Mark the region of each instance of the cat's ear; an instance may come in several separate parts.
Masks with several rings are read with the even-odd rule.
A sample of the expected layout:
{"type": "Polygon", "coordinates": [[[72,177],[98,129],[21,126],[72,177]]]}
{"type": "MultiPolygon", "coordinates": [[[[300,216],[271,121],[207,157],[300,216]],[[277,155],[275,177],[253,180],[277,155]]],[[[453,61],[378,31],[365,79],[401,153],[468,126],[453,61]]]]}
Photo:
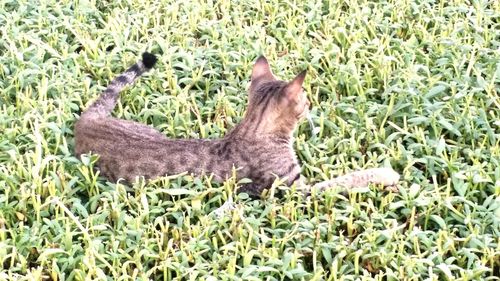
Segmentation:
{"type": "Polygon", "coordinates": [[[269,64],[267,60],[264,56],[260,56],[256,61],[253,67],[251,79],[253,81],[257,81],[255,80],[263,78],[266,80],[275,80],[274,76],[271,71],[269,64]]]}
{"type": "Polygon", "coordinates": [[[298,97],[298,96],[302,91],[302,87],[307,71],[308,70],[304,70],[295,77],[292,81],[288,83],[284,90],[287,97],[294,99],[298,97]]]}

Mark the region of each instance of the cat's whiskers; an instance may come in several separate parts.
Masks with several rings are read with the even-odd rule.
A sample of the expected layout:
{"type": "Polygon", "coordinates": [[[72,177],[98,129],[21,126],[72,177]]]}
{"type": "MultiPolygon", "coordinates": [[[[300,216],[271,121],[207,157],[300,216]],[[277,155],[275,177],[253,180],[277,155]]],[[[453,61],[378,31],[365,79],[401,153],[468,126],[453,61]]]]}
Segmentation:
{"type": "Polygon", "coordinates": [[[312,117],[311,113],[308,113],[306,116],[307,119],[309,123],[311,130],[311,132],[313,136],[317,136],[319,133],[321,129],[319,127],[315,127],[312,117]]]}

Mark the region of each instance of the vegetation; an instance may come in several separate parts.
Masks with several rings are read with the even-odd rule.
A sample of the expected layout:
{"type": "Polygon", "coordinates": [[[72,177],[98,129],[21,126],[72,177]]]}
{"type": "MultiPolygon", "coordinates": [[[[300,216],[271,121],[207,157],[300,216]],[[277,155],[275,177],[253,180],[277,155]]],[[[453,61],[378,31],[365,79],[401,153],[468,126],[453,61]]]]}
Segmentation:
{"type": "Polygon", "coordinates": [[[500,268],[500,2],[495,0],[447,1],[423,0],[380,1],[354,0],[310,1],[206,1],[50,1],[2,0],[0,8],[0,280],[363,280],[499,280],[500,268]],[[258,201],[235,193],[238,183],[233,180],[220,184],[187,175],[166,177],[151,183],[128,186],[108,182],[93,171],[94,156],[79,160],[73,156],[73,125],[81,110],[94,100],[113,77],[135,62],[146,49],[160,55],[158,66],[123,94],[115,116],[152,125],[170,137],[220,138],[242,118],[246,105],[246,92],[252,65],[258,55],[266,54],[277,77],[289,80],[302,69],[308,68],[305,86],[312,104],[313,121],[320,130],[315,136],[306,121],[299,127],[294,145],[303,165],[303,175],[316,182],[362,168],[391,166],[402,175],[399,192],[385,191],[376,186],[344,193],[334,189],[305,196],[278,182],[258,201]],[[232,197],[237,207],[220,219],[212,213],[232,197]]]}

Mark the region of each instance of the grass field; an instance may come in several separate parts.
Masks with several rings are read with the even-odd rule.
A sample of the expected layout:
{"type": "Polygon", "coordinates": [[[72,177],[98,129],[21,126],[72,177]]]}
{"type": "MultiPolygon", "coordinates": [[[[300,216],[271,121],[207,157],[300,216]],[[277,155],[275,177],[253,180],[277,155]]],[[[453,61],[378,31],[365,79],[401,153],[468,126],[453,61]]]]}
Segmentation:
{"type": "Polygon", "coordinates": [[[435,280],[500,280],[500,1],[422,0],[379,1],[349,0],[327,1],[192,1],[51,1],[1,0],[0,5],[0,223],[0,280],[435,280]],[[314,136],[306,121],[298,127],[295,145],[305,176],[315,182],[363,168],[391,166],[403,176],[396,192],[386,192],[375,186],[346,193],[331,190],[306,197],[277,182],[259,201],[235,193],[235,179],[219,185],[206,178],[175,176],[133,186],[110,183],[93,172],[94,157],[79,160],[74,157],[73,126],[81,110],[88,106],[113,77],[135,62],[146,49],[160,55],[157,67],[124,92],[114,115],[152,125],[170,137],[216,138],[224,135],[244,114],[251,66],[258,55],[266,54],[276,75],[287,80],[307,67],[305,87],[311,100],[314,124],[322,130],[314,136]],[[220,220],[212,213],[230,198],[234,198],[237,207],[220,220]]]}

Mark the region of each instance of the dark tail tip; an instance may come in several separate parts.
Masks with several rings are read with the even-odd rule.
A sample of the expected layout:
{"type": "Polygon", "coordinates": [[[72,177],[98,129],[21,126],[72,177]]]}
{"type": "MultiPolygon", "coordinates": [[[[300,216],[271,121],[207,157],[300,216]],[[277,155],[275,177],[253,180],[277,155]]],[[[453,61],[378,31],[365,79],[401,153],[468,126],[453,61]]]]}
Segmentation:
{"type": "Polygon", "coordinates": [[[142,55],[142,61],[145,67],[149,69],[150,69],[154,66],[157,61],[157,57],[154,55],[150,53],[146,52],[145,51],[142,55]]]}

